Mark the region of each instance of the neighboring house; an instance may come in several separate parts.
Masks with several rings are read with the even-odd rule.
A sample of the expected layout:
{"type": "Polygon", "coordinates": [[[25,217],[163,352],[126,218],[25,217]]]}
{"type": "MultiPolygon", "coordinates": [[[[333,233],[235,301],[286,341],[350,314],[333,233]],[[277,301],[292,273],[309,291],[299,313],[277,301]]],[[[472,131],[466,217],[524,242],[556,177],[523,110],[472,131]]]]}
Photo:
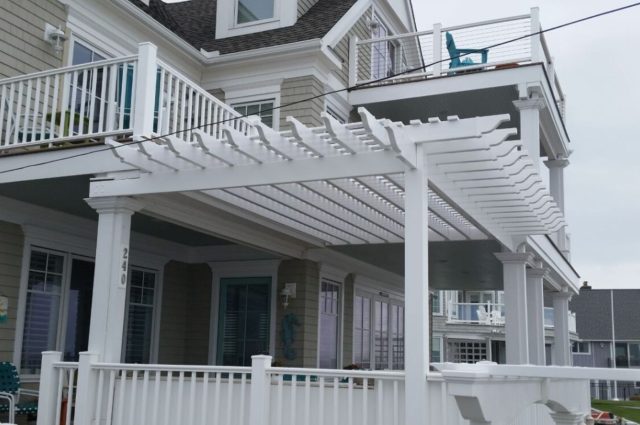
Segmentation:
{"type": "MultiPolygon", "coordinates": [[[[570,307],[576,314],[579,340],[572,343],[573,362],[575,366],[610,368],[640,368],[640,323],[638,319],[638,306],[640,302],[640,289],[593,289],[585,281],[578,295],[571,300],[570,307]]],[[[607,399],[616,397],[628,399],[632,395],[640,393],[640,381],[618,382],[616,386],[612,381],[592,381],[592,393],[595,398],[607,399]]]]}
{"type": "MultiPolygon", "coordinates": [[[[431,349],[433,362],[445,361],[450,362],[474,363],[485,359],[502,364],[506,363],[504,291],[489,291],[466,290],[462,291],[436,291],[433,295],[432,305],[433,333],[431,349]]],[[[545,360],[547,365],[553,365],[554,311],[551,300],[547,300],[544,308],[545,360]]],[[[570,338],[573,342],[578,338],[576,332],[576,314],[569,311],[569,326],[570,338]]]]}
{"type": "MultiPolygon", "coordinates": [[[[564,98],[544,36],[538,35],[490,52],[485,63],[447,64],[447,39],[455,36],[460,48],[473,48],[540,31],[538,12],[481,23],[418,32],[409,0],[189,0],[171,4],[156,0],[8,0],[0,8],[16,24],[1,33],[0,129],[0,290],[8,299],[8,321],[0,325],[0,356],[16,364],[24,381],[40,382],[39,424],[141,423],[200,423],[209,418],[220,424],[345,423],[396,423],[417,423],[428,416],[449,421],[580,424],[589,404],[582,379],[536,375],[520,380],[521,368],[489,373],[486,364],[467,373],[445,363],[429,374],[430,323],[436,338],[450,331],[463,343],[486,333],[479,322],[463,334],[454,330],[468,325],[432,323],[429,312],[429,290],[461,294],[457,301],[485,303],[484,293],[505,309],[439,310],[458,320],[490,322],[496,337],[483,347],[458,344],[455,360],[472,363],[491,350],[493,359],[513,365],[571,365],[569,297],[577,292],[578,273],[572,268],[564,209],[563,170],[568,164],[570,138],[564,125],[564,98]],[[553,306],[554,331],[545,331],[545,306],[553,306]]],[[[432,354],[433,363],[452,357],[441,349],[432,354]]]]}

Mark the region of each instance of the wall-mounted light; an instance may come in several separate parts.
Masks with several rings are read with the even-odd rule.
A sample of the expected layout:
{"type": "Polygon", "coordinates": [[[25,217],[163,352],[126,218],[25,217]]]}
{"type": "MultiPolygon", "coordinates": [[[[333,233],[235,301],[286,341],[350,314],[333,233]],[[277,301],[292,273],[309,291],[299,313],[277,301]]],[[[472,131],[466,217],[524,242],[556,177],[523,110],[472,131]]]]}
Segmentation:
{"type": "Polygon", "coordinates": [[[282,301],[283,308],[287,308],[289,303],[289,299],[292,298],[296,298],[296,283],[285,283],[284,287],[281,291],[280,294],[282,301]]]}
{"type": "Polygon", "coordinates": [[[64,32],[61,28],[57,28],[50,24],[46,23],[44,33],[44,40],[50,44],[53,48],[56,54],[62,53],[64,42],[68,39],[64,32]]]}

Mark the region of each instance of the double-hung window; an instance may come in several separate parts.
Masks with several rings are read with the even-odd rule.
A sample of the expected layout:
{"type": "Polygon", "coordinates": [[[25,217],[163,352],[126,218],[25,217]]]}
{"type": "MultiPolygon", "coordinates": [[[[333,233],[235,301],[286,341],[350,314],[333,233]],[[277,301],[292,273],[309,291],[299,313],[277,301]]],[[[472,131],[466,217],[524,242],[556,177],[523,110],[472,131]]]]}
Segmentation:
{"type": "Polygon", "coordinates": [[[320,310],[319,337],[319,367],[336,369],[338,364],[340,313],[340,283],[325,279],[321,279],[321,284],[319,312],[320,310]]]}
{"type": "Polygon", "coordinates": [[[125,363],[150,363],[153,332],[154,309],[156,296],[156,273],[152,271],[139,269],[132,269],[130,273],[130,284],[126,331],[126,339],[124,359],[125,363]]]}
{"type": "Polygon", "coordinates": [[[239,25],[251,23],[274,18],[274,5],[275,0],[237,0],[236,5],[236,23],[239,25]]]}

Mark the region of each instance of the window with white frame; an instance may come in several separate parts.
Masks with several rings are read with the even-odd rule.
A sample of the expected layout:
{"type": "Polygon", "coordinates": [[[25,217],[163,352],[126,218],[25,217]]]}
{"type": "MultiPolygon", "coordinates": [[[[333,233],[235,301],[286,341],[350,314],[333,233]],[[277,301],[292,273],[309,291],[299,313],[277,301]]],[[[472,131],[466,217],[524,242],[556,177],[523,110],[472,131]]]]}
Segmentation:
{"type": "MultiPolygon", "coordinates": [[[[94,268],[94,260],[66,252],[62,252],[39,247],[32,247],[29,256],[26,284],[26,293],[22,325],[22,341],[19,354],[20,372],[24,374],[37,374],[40,370],[42,351],[62,350],[64,361],[77,361],[80,352],[87,350],[88,345],[92,300],[94,268]]],[[[153,310],[155,303],[157,278],[154,272],[131,267],[130,278],[130,293],[127,306],[128,316],[127,338],[124,342],[126,362],[147,363],[150,357],[153,323],[153,310]]]]}
{"type": "Polygon", "coordinates": [[[268,99],[264,100],[254,101],[242,103],[236,103],[231,105],[236,111],[244,116],[249,116],[254,115],[259,116],[264,124],[270,127],[274,128],[274,107],[275,103],[274,99],[268,99]]]}
{"type": "MultiPolygon", "coordinates": [[[[395,70],[396,52],[396,46],[393,41],[387,40],[372,43],[371,62],[372,60],[372,79],[377,79],[392,76],[395,70]]],[[[390,36],[391,32],[379,16],[374,15],[371,26],[372,30],[372,39],[383,38],[390,36]]]]}
{"type": "Polygon", "coordinates": [[[590,354],[590,343],[585,341],[575,341],[573,342],[572,343],[572,353],[577,354],[590,354]]]}
{"type": "Polygon", "coordinates": [[[132,269],[130,273],[130,279],[126,333],[126,339],[124,359],[125,363],[150,363],[153,334],[154,313],[156,294],[156,273],[150,270],[132,269]]]}
{"type": "Polygon", "coordinates": [[[274,18],[274,0],[236,0],[236,24],[245,24],[268,19],[274,18]]]}
{"type": "Polygon", "coordinates": [[[442,337],[432,337],[431,344],[431,362],[433,363],[437,363],[442,362],[442,337]]]}
{"type": "Polygon", "coordinates": [[[341,285],[337,282],[326,279],[322,279],[320,292],[319,319],[319,367],[335,369],[338,367],[339,336],[340,316],[340,289],[341,285]]]}
{"type": "Polygon", "coordinates": [[[443,296],[442,291],[434,291],[432,295],[432,314],[435,315],[442,315],[443,313],[443,296]]]}
{"type": "Polygon", "coordinates": [[[353,359],[355,364],[364,369],[404,369],[404,309],[403,302],[392,298],[381,292],[377,294],[364,290],[357,290],[354,302],[354,324],[353,359]]]}

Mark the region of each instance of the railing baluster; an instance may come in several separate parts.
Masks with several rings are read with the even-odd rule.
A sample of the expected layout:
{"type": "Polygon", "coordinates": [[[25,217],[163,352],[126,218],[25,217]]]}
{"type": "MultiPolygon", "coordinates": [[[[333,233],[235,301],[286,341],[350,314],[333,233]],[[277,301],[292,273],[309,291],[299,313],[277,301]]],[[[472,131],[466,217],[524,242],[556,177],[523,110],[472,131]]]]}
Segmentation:
{"type": "Polygon", "coordinates": [[[376,425],[383,425],[383,405],[384,379],[379,379],[374,381],[375,382],[374,386],[377,397],[376,408],[377,408],[376,421],[376,425]]]}
{"type": "Polygon", "coordinates": [[[398,425],[399,423],[399,410],[398,389],[398,381],[393,380],[393,425],[398,425]]]}
{"type": "Polygon", "coordinates": [[[40,100],[42,87],[41,86],[42,82],[42,78],[36,78],[35,97],[33,110],[32,117],[32,128],[30,132],[33,141],[38,139],[37,134],[38,122],[40,110],[40,100]]]}
{"type": "Polygon", "coordinates": [[[177,413],[176,421],[178,422],[182,421],[182,412],[184,384],[184,371],[180,371],[178,377],[178,397],[176,413],[177,413]]]}
{"type": "Polygon", "coordinates": [[[277,379],[278,379],[277,384],[277,392],[276,413],[276,424],[283,424],[283,384],[284,380],[282,375],[279,375],[277,379]]]}
{"type": "Polygon", "coordinates": [[[134,369],[132,376],[131,393],[129,397],[129,416],[128,421],[129,425],[134,425],[134,415],[135,409],[137,405],[136,401],[137,395],[137,389],[138,371],[134,369]]]}
{"type": "Polygon", "coordinates": [[[5,106],[6,102],[5,101],[6,97],[7,85],[3,83],[2,88],[0,95],[0,146],[5,145],[5,141],[2,136],[5,120],[7,123],[7,128],[9,125],[9,118],[8,114],[5,118],[5,106]]]}
{"type": "Polygon", "coordinates": [[[200,425],[206,425],[206,420],[209,416],[208,390],[209,388],[209,372],[205,372],[203,376],[203,384],[201,406],[201,416],[200,425]]]}
{"type": "Polygon", "coordinates": [[[112,425],[112,419],[113,409],[115,394],[115,386],[117,370],[111,370],[109,377],[109,383],[107,397],[107,404],[106,415],[107,413],[106,422],[107,425],[112,425]]]}
{"type": "Polygon", "coordinates": [[[338,423],[339,401],[339,379],[338,377],[334,377],[333,386],[333,423],[336,424],[338,423]]]}
{"type": "MultiPolygon", "coordinates": [[[[123,64],[118,66],[121,71],[117,74],[120,80],[120,88],[117,107],[119,111],[118,129],[125,129],[125,116],[127,113],[127,101],[126,103],[127,95],[127,84],[129,68],[129,64],[123,64]]],[[[130,109],[129,112],[129,122],[131,118],[130,109]]]]}
{"type": "Polygon", "coordinates": [[[101,423],[102,407],[102,402],[104,387],[104,370],[99,370],[98,375],[98,387],[97,391],[95,408],[94,410],[96,423],[101,423]]]}
{"type": "Polygon", "coordinates": [[[292,376],[291,383],[291,390],[290,413],[290,424],[293,425],[297,425],[296,416],[296,403],[297,375],[294,374],[290,376],[292,376]]]}
{"type": "Polygon", "coordinates": [[[123,423],[124,410],[125,402],[126,370],[120,370],[120,386],[118,402],[118,414],[116,420],[116,425],[122,425],[123,423]]]}
{"type": "Polygon", "coordinates": [[[161,374],[161,370],[156,370],[154,378],[154,388],[153,403],[152,424],[158,424],[158,419],[159,403],[160,396],[161,374]]]}
{"type": "Polygon", "coordinates": [[[65,370],[61,368],[58,371],[58,386],[57,390],[56,411],[55,422],[58,423],[63,420],[61,417],[62,397],[64,380],[65,376],[64,377],[65,370]]]}
{"type": "Polygon", "coordinates": [[[89,111],[87,127],[86,132],[89,133],[95,132],[97,129],[94,128],[95,116],[96,102],[98,99],[97,94],[98,92],[97,87],[98,81],[97,79],[99,70],[95,67],[91,72],[91,81],[89,93],[89,111]]]}
{"type": "Polygon", "coordinates": [[[242,372],[241,376],[240,391],[240,403],[239,414],[240,412],[239,421],[239,425],[244,425],[245,402],[246,380],[246,374],[242,372]]]}
{"type": "Polygon", "coordinates": [[[189,406],[189,425],[194,425],[195,410],[196,388],[196,372],[191,371],[191,375],[189,401],[190,401],[189,406]]]}
{"type": "Polygon", "coordinates": [[[221,402],[221,373],[217,372],[215,375],[215,381],[214,404],[214,414],[213,423],[218,423],[219,420],[221,420],[220,408],[221,402]]]}
{"type": "Polygon", "coordinates": [[[23,89],[24,83],[20,81],[18,88],[18,95],[16,101],[16,111],[14,119],[13,140],[12,144],[18,144],[18,135],[20,131],[20,121],[22,104],[23,96],[23,89]]]}
{"type": "Polygon", "coordinates": [[[365,425],[367,424],[368,402],[368,379],[364,377],[363,381],[362,396],[362,424],[365,425]]]}
{"type": "Polygon", "coordinates": [[[309,425],[310,423],[310,400],[311,396],[310,392],[311,388],[310,383],[310,375],[306,375],[305,378],[305,382],[304,405],[304,421],[305,425],[309,425]]]}
{"type": "Polygon", "coordinates": [[[347,390],[347,406],[348,414],[347,412],[348,425],[353,425],[353,416],[354,418],[353,411],[353,377],[348,377],[347,390]]]}
{"type": "Polygon", "coordinates": [[[25,102],[24,111],[19,119],[21,118],[23,122],[22,126],[20,127],[21,131],[20,143],[25,143],[28,135],[29,135],[29,119],[31,116],[31,101],[33,85],[33,80],[29,79],[27,82],[27,87],[26,92],[24,95],[25,102]]]}
{"type": "Polygon", "coordinates": [[[318,410],[318,425],[322,425],[324,422],[324,405],[325,401],[324,397],[325,387],[325,378],[326,377],[322,376],[319,379],[319,387],[318,410]]]}
{"type": "Polygon", "coordinates": [[[69,107],[69,119],[68,132],[67,136],[73,135],[74,131],[75,120],[76,112],[76,104],[78,88],[78,71],[73,71],[73,84],[71,88],[72,92],[71,93],[71,101],[69,107]]]}
{"type": "Polygon", "coordinates": [[[104,65],[101,69],[102,75],[100,92],[95,94],[99,102],[98,121],[97,132],[104,132],[104,123],[108,105],[107,102],[107,92],[108,88],[107,84],[108,78],[108,67],[104,65]]]}
{"type": "Polygon", "coordinates": [[[164,410],[164,425],[168,425],[171,423],[170,418],[170,412],[171,412],[170,408],[172,405],[171,389],[172,379],[172,371],[167,371],[167,381],[165,393],[164,410]]]}
{"type": "Polygon", "coordinates": [[[80,107],[78,119],[78,134],[84,134],[84,128],[86,101],[87,96],[88,71],[85,69],[82,74],[82,84],[80,94],[80,107]]]}
{"type": "Polygon", "coordinates": [[[71,421],[72,407],[74,399],[74,395],[75,369],[70,369],[69,374],[68,394],[66,414],[65,425],[71,425],[71,421]]]}
{"type": "Polygon", "coordinates": [[[233,390],[234,380],[233,373],[229,373],[228,378],[228,382],[227,405],[226,418],[225,425],[231,425],[232,412],[233,400],[233,390]]]}
{"type": "Polygon", "coordinates": [[[149,371],[145,370],[143,373],[143,380],[142,399],[140,405],[142,410],[139,412],[140,418],[140,424],[146,424],[147,412],[148,395],[149,377],[149,371]]]}
{"type": "Polygon", "coordinates": [[[10,139],[13,130],[12,126],[16,126],[16,120],[13,115],[13,106],[15,99],[14,92],[15,94],[15,83],[11,83],[10,88],[9,101],[8,106],[9,104],[7,115],[7,122],[5,132],[5,145],[10,145],[11,143],[10,139]]]}
{"type": "Polygon", "coordinates": [[[109,70],[108,81],[108,94],[106,99],[107,103],[106,120],[106,126],[105,130],[110,131],[115,130],[116,124],[116,118],[118,111],[116,99],[116,90],[118,82],[118,65],[112,65],[109,70]]]}

